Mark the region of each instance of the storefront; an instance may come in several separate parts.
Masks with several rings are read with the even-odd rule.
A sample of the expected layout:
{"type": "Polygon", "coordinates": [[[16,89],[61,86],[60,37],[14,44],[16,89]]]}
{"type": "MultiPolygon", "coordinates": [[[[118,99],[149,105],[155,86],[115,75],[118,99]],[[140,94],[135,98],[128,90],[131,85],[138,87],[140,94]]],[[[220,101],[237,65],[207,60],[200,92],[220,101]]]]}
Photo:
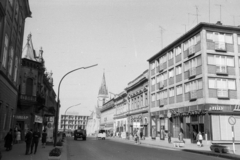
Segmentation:
{"type": "Polygon", "coordinates": [[[134,135],[137,131],[137,129],[140,129],[143,135],[143,137],[148,137],[148,122],[149,118],[148,113],[143,113],[145,114],[140,114],[132,115],[128,117],[129,129],[130,135],[134,135]]]}
{"type": "Polygon", "coordinates": [[[200,131],[203,135],[204,140],[209,141],[207,140],[214,141],[221,141],[232,140],[232,133],[231,126],[228,121],[229,116],[234,116],[236,120],[235,131],[235,136],[236,134],[235,140],[240,142],[240,111],[235,109],[238,108],[234,105],[226,105],[208,104],[205,105],[197,105],[168,110],[160,111],[151,113],[151,133],[152,138],[158,137],[163,141],[165,136],[169,131],[174,138],[178,138],[179,133],[182,132],[185,140],[189,140],[189,142],[196,143],[197,141],[197,135],[200,131]]]}
{"type": "Polygon", "coordinates": [[[31,116],[27,115],[16,115],[14,116],[15,120],[15,125],[14,129],[16,129],[20,131],[21,135],[21,140],[24,140],[25,136],[25,135],[30,127],[29,123],[30,123],[31,116]]]}

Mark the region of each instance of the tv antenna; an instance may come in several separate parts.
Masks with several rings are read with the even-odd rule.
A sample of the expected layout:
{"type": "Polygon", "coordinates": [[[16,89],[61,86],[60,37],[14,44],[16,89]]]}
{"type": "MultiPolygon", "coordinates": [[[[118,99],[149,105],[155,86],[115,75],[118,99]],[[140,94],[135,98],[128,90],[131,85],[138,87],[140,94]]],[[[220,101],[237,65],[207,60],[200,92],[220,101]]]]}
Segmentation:
{"type": "Polygon", "coordinates": [[[220,10],[220,22],[221,20],[221,9],[222,5],[218,4],[215,5],[218,6],[219,6],[220,10]]]}

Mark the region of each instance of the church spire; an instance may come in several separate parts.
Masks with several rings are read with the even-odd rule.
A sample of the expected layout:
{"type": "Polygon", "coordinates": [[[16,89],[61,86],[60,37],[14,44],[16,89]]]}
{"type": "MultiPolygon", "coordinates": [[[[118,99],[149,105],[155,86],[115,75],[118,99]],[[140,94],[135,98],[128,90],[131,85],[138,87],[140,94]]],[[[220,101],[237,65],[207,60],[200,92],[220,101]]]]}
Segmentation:
{"type": "Polygon", "coordinates": [[[103,73],[103,77],[101,86],[99,90],[98,97],[98,98],[102,98],[103,100],[107,98],[108,98],[108,92],[105,79],[105,73],[103,73]]]}

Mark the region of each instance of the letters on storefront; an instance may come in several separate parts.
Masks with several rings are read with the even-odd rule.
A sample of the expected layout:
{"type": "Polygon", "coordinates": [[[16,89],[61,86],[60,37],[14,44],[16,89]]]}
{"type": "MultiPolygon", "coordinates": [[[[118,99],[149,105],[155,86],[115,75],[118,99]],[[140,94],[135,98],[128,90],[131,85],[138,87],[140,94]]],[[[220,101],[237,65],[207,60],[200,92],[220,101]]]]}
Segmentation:
{"type": "Polygon", "coordinates": [[[209,110],[212,111],[222,111],[224,107],[222,106],[210,106],[209,110]]]}
{"type": "Polygon", "coordinates": [[[19,119],[24,120],[28,119],[28,116],[24,115],[15,115],[15,119],[19,119]]]}

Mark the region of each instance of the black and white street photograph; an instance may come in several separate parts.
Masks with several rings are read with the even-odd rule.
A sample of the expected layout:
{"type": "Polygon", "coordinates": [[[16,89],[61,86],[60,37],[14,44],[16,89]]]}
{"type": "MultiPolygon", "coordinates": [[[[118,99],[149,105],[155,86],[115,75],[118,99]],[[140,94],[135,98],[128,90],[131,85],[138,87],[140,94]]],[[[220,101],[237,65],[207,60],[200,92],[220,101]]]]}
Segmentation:
{"type": "Polygon", "coordinates": [[[0,160],[228,160],[240,160],[240,4],[240,0],[0,0],[0,160]]]}

